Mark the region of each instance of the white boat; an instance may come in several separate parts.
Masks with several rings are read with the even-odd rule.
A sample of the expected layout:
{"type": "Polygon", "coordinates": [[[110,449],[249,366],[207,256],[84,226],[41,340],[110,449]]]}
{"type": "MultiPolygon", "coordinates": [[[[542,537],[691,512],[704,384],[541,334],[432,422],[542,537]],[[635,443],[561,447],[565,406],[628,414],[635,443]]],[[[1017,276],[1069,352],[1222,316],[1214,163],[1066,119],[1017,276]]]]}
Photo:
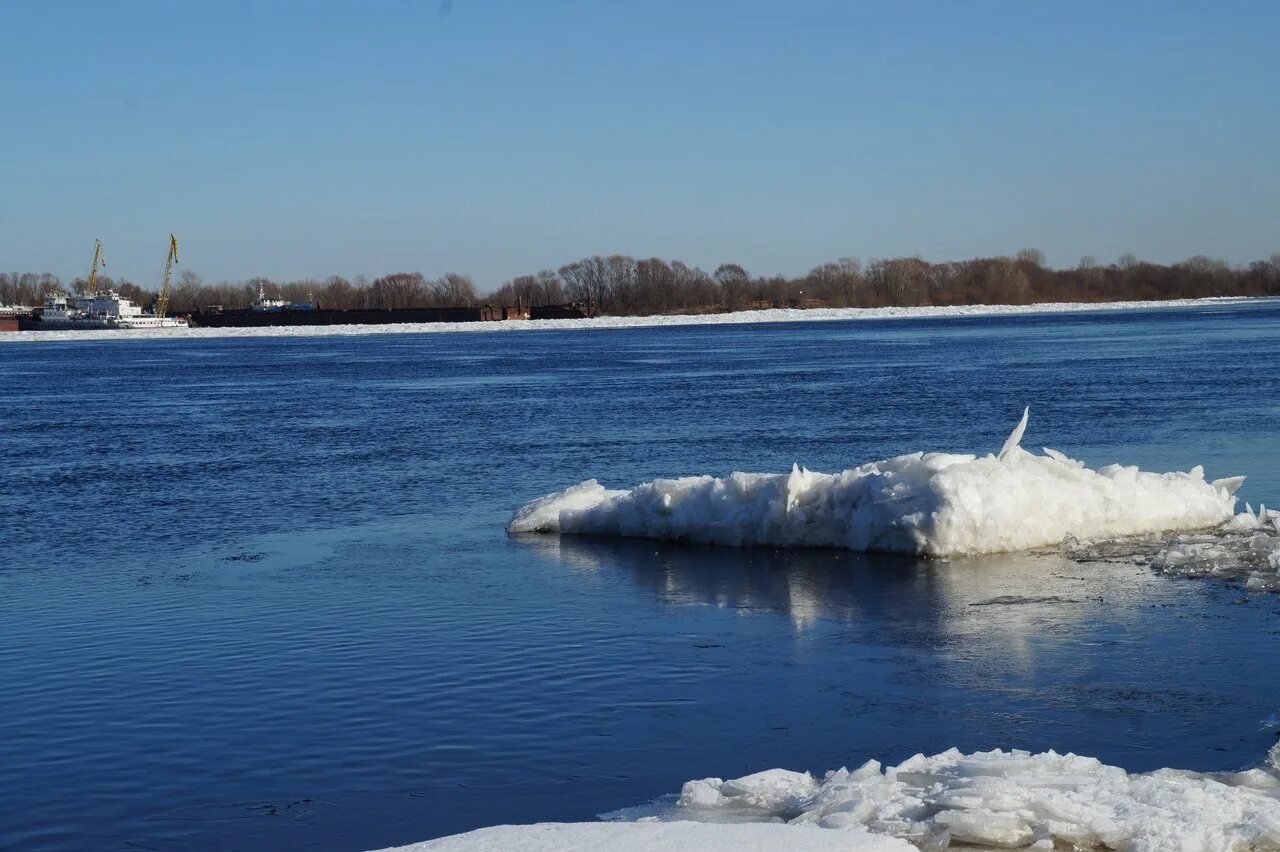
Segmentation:
{"type": "Polygon", "coordinates": [[[250,310],[257,313],[277,313],[282,312],[291,306],[287,300],[279,299],[271,299],[267,298],[263,284],[259,282],[258,295],[258,299],[251,303],[250,310]]]}
{"type": "Polygon", "coordinates": [[[97,241],[85,295],[73,296],[57,293],[46,297],[43,307],[35,311],[31,318],[19,318],[19,328],[29,330],[108,329],[149,329],[184,328],[190,325],[184,317],[166,317],[172,268],[177,262],[177,240],[171,233],[161,290],[158,296],[155,313],[148,313],[114,290],[99,292],[97,288],[98,270],[105,265],[101,241],[97,241]]]}
{"type": "Polygon", "coordinates": [[[154,329],[188,327],[186,318],[162,317],[147,313],[129,299],[112,290],[92,296],[69,296],[59,293],[47,297],[43,306],[25,327],[50,330],[85,329],[154,329]]]}

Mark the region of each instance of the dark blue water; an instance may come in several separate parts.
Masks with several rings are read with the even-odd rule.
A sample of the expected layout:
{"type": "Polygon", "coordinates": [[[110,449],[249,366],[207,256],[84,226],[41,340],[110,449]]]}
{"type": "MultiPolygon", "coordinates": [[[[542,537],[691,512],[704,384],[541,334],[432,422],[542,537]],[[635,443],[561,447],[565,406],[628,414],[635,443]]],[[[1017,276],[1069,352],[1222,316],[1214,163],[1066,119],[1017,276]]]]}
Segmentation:
{"type": "Polygon", "coordinates": [[[742,552],[599,540],[507,539],[502,526],[520,502],[592,476],[622,486],[658,475],[787,469],[794,460],[826,471],[915,449],[995,451],[1028,402],[1033,412],[1025,446],[1047,444],[1097,464],[1115,461],[1250,476],[1242,497],[1280,506],[1280,405],[1268,367],[1280,361],[1280,305],[1068,316],[529,333],[0,345],[0,849],[360,849],[407,842],[499,822],[580,819],[676,790],[688,777],[731,776],[774,766],[816,770],[956,746],[1076,750],[1128,767],[1234,768],[1256,762],[1275,738],[1260,722],[1280,708],[1280,599],[1210,582],[1169,580],[1136,565],[1078,564],[1045,554],[942,563],[828,552],[742,552]],[[1003,595],[1058,596],[1059,603],[974,606],[1003,595]]]}

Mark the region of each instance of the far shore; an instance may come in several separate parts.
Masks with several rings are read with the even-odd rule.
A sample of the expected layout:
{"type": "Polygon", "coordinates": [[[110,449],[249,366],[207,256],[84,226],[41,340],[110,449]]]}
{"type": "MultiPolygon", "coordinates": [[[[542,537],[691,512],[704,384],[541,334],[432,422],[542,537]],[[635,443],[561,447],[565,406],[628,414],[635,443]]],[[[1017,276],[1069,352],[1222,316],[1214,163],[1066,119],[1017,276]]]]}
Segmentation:
{"type": "Polygon", "coordinates": [[[1104,302],[1062,302],[1007,305],[967,305],[861,308],[778,308],[714,313],[631,316],[603,316],[577,319],[492,321],[449,323],[410,323],[375,325],[279,326],[252,328],[180,328],[145,330],[24,331],[0,333],[0,343],[159,339],[194,339],[236,337],[313,337],[393,334],[522,332],[664,327],[671,326],[728,325],[854,320],[933,319],[1039,314],[1104,312],[1229,306],[1280,301],[1280,297],[1210,297],[1206,298],[1104,302]]]}

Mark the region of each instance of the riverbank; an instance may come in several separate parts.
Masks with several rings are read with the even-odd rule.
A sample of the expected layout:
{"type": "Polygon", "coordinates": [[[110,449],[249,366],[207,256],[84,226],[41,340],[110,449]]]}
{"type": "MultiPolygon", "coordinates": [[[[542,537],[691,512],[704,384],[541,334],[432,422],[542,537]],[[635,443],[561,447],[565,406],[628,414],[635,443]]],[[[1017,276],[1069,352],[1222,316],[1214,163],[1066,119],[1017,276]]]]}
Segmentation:
{"type": "Polygon", "coordinates": [[[466,333],[668,327],[673,326],[759,324],[860,320],[919,319],[1127,311],[1220,306],[1279,301],[1271,297],[1213,297],[1215,298],[1091,303],[1085,302],[1046,303],[1022,305],[976,305],[864,308],[783,308],[719,313],[640,316],[605,316],[587,319],[453,323],[422,323],[375,325],[266,327],[260,328],[188,328],[145,330],[31,331],[0,333],[0,343],[192,338],[360,336],[382,334],[466,333]]]}

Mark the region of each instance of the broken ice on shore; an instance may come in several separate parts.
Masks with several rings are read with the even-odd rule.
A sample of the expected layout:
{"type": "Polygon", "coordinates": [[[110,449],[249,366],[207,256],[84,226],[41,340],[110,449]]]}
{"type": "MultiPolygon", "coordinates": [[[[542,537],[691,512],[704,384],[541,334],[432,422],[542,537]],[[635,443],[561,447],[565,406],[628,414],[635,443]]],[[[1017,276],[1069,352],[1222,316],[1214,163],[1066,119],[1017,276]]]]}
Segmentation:
{"type": "Polygon", "coordinates": [[[1105,764],[1093,757],[1000,750],[965,755],[954,749],[929,757],[919,754],[889,769],[872,759],[855,770],[838,769],[818,778],[808,773],[775,769],[732,780],[711,778],[687,782],[677,799],[604,815],[604,819],[783,823],[902,838],[922,849],[940,849],[959,844],[1008,848],[1103,848],[1147,852],[1162,850],[1280,850],[1280,746],[1275,746],[1261,767],[1242,772],[1202,773],[1170,769],[1140,774],[1105,764]]]}
{"type": "Polygon", "coordinates": [[[943,557],[1026,550],[1056,546],[1069,539],[1094,541],[1162,532],[1207,530],[1232,520],[1242,476],[1208,481],[1199,465],[1188,472],[1155,473],[1113,464],[1095,470],[1048,447],[1039,456],[1020,448],[1028,417],[1026,412],[998,454],[982,456],[933,452],[919,452],[865,464],[836,474],[818,473],[795,465],[789,474],[734,473],[726,477],[697,476],[655,480],[628,490],[609,490],[593,479],[529,503],[518,510],[508,526],[509,533],[550,532],[638,537],[727,546],[822,547],[943,557]]]}
{"type": "Polygon", "coordinates": [[[1119,849],[1128,852],[1234,852],[1280,849],[1280,749],[1277,745],[1260,767],[1241,772],[1201,773],[1171,769],[1135,774],[1092,758],[1049,751],[1037,755],[1022,750],[963,753],[954,748],[930,757],[920,754],[889,768],[872,759],[853,771],[843,768],[819,776],[776,768],[735,779],[708,778],[686,782],[681,792],[652,804],[601,815],[607,823],[547,824],[490,828],[407,847],[401,852],[518,852],[608,849],[735,850],[939,850],[947,848],[1119,849]]]}

